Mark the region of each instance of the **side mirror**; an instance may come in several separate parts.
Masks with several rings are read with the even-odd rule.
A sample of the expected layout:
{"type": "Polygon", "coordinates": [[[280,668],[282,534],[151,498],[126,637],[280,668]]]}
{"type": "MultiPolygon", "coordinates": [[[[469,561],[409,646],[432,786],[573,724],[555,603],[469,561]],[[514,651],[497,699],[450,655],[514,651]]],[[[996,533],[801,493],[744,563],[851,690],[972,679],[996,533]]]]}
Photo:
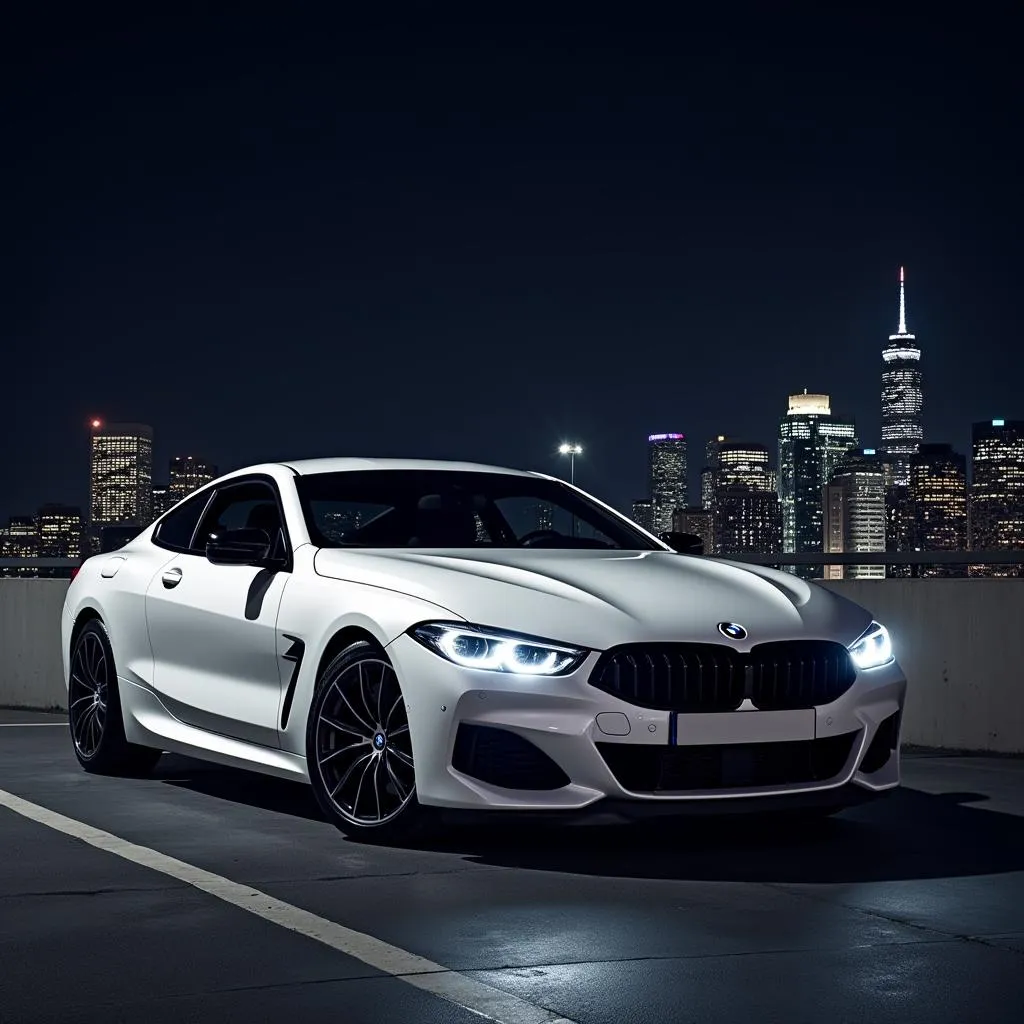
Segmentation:
{"type": "Polygon", "coordinates": [[[262,563],[270,556],[271,540],[267,532],[261,529],[245,528],[234,530],[225,530],[209,536],[205,551],[206,557],[211,563],[221,565],[256,565],[262,563]]]}
{"type": "Polygon", "coordinates": [[[703,540],[698,536],[693,534],[676,532],[663,532],[659,534],[659,539],[670,546],[677,553],[700,555],[704,554],[704,547],[703,540]]]}

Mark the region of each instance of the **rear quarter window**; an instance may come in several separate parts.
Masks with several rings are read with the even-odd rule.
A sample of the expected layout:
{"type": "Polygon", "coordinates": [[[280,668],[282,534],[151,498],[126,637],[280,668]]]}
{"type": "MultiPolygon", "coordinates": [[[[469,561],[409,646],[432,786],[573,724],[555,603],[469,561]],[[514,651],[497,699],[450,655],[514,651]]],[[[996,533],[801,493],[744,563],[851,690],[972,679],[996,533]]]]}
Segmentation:
{"type": "Polygon", "coordinates": [[[169,550],[185,552],[189,551],[193,536],[210,497],[211,492],[207,491],[188,499],[181,505],[169,513],[158,523],[153,536],[154,543],[169,550]]]}

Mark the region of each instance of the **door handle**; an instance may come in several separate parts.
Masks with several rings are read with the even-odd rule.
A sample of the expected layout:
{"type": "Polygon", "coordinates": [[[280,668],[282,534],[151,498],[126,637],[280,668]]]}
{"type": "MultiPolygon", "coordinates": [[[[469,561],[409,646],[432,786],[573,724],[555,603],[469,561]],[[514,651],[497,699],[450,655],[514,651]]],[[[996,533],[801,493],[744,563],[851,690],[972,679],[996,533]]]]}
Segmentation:
{"type": "Polygon", "coordinates": [[[179,568],[173,568],[162,573],[161,580],[164,587],[169,589],[173,588],[179,584],[182,578],[182,570],[179,568]]]}

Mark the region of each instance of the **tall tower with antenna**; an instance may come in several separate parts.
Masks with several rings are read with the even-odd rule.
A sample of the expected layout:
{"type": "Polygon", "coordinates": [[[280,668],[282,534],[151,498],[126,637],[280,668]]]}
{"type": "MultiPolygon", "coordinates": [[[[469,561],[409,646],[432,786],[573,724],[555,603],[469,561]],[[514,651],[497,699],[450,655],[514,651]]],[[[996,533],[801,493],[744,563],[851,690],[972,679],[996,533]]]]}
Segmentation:
{"type": "Polygon", "coordinates": [[[882,353],[881,422],[881,448],[893,461],[893,484],[904,487],[909,484],[909,458],[918,451],[923,438],[922,419],[923,394],[920,362],[921,352],[914,335],[908,331],[906,321],[905,272],[902,266],[899,272],[899,319],[897,333],[890,335],[882,353]]]}

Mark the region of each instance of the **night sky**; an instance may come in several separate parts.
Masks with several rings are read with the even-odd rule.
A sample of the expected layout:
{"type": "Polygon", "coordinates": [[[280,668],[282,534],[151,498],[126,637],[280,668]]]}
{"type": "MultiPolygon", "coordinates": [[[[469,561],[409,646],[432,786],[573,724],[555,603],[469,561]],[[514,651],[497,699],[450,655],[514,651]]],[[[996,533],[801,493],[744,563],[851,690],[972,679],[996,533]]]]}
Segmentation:
{"type": "Polygon", "coordinates": [[[655,430],[687,433],[694,485],[707,438],[718,432],[773,445],[788,393],[806,388],[832,394],[834,410],[856,416],[864,444],[878,444],[880,349],[897,324],[897,267],[907,265],[909,326],[924,348],[926,438],[967,450],[972,419],[1024,418],[1019,310],[1022,267],[1021,102],[1015,34],[995,17],[980,25],[905,18],[731,17],[731,25],[655,21],[630,6],[562,21],[469,23],[407,7],[377,26],[347,19],[127,14],[109,22],[59,19],[8,29],[3,110],[5,251],[0,305],[6,430],[1,435],[0,515],[32,513],[42,501],[86,502],[89,417],[153,424],[158,479],[172,454],[202,455],[226,469],[266,460],[352,454],[471,459],[569,474],[554,449],[565,438],[585,445],[576,481],[622,507],[645,490],[645,435],[655,430]]]}

